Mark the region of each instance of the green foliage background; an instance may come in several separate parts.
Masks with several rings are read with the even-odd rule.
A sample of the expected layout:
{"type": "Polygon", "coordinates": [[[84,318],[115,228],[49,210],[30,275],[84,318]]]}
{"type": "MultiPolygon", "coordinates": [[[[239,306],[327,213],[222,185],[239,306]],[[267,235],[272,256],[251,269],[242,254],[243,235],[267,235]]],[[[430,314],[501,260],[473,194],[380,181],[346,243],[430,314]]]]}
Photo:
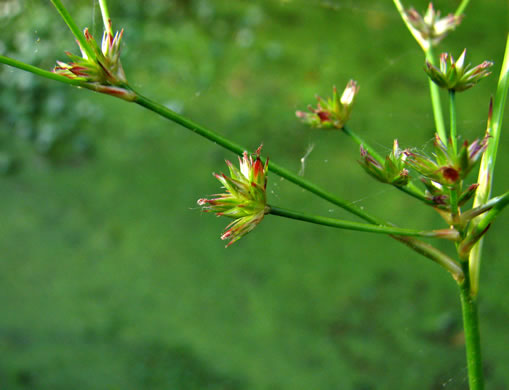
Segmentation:
{"type": "MultiPolygon", "coordinates": [[[[444,270],[386,237],[336,230],[268,216],[253,233],[226,250],[218,236],[228,221],[199,213],[195,199],[218,191],[218,183],[210,173],[225,170],[224,159],[235,157],[186,130],[125,102],[56,84],[0,66],[0,168],[6,175],[0,179],[0,389],[101,389],[319,390],[468,389],[456,285],[444,270]]],[[[357,166],[358,148],[339,132],[313,132],[298,123],[293,113],[313,102],[315,92],[326,97],[335,83],[340,89],[353,77],[361,87],[350,126],[384,153],[397,137],[401,146],[429,150],[434,131],[421,53],[388,0],[228,0],[110,1],[115,28],[125,27],[124,68],[134,88],[254,150],[261,142],[270,158],[298,172],[308,147],[315,146],[305,161],[304,176],[379,215],[403,226],[426,228],[444,226],[435,213],[393,189],[373,181],[357,166]]],[[[494,93],[508,26],[508,4],[501,0],[472,1],[462,25],[440,47],[458,54],[466,46],[473,64],[489,58],[495,62],[495,75],[458,97],[459,131],[471,140],[483,133],[490,95],[494,93]]],[[[509,332],[507,214],[503,214],[491,229],[485,244],[480,304],[487,389],[500,390],[508,388],[509,332]]],[[[6,0],[0,3],[0,53],[49,69],[68,50],[77,52],[73,38],[49,2],[6,0]]],[[[270,174],[270,203],[340,218],[350,216],[270,174]]],[[[91,0],[65,2],[81,27],[88,25],[99,37],[101,26],[98,10],[91,0]]],[[[496,176],[495,194],[507,190],[509,141],[503,134],[496,176]]],[[[434,3],[446,12],[453,11],[459,1],[445,0],[434,3]]],[[[422,11],[427,3],[416,0],[411,5],[422,11]]]]}

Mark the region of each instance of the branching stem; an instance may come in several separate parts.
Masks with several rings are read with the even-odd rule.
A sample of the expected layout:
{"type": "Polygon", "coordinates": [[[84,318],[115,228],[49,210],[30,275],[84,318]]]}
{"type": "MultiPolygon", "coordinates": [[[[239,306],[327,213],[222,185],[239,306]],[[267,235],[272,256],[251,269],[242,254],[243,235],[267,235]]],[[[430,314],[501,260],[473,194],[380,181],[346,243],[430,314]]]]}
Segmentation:
{"type": "Polygon", "coordinates": [[[450,229],[435,231],[428,231],[409,229],[400,228],[392,226],[385,226],[368,224],[341,220],[333,218],[307,214],[274,206],[270,206],[269,214],[275,215],[291,219],[303,221],[326,226],[349,230],[395,235],[434,238],[439,238],[458,239],[459,235],[457,231],[450,229]]]}
{"type": "Polygon", "coordinates": [[[112,35],[111,21],[106,0],[98,0],[100,7],[105,30],[108,34],[112,35]]]}
{"type": "MultiPolygon", "coordinates": [[[[440,100],[440,94],[439,87],[430,79],[428,79],[433,112],[434,116],[436,131],[443,143],[447,145],[447,138],[442,108],[440,100]]],[[[435,67],[435,61],[432,46],[430,42],[430,46],[426,53],[426,60],[435,67]]]]}
{"type": "Polygon", "coordinates": [[[463,323],[465,336],[465,340],[467,364],[468,369],[469,385],[470,390],[484,390],[484,379],[482,365],[480,338],[477,303],[475,299],[471,294],[468,280],[459,285],[463,319],[463,323]]]}

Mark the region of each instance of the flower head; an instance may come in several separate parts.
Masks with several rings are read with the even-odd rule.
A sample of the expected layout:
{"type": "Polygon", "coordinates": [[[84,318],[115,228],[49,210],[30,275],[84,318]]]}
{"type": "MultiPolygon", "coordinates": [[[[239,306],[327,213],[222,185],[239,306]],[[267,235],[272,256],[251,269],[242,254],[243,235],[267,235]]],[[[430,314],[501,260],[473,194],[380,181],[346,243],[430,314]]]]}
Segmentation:
{"type": "Polygon", "coordinates": [[[399,148],[398,140],[394,140],[392,152],[387,156],[383,164],[375,159],[371,154],[361,146],[361,159],[360,163],[366,172],[379,181],[383,183],[391,184],[397,186],[405,186],[408,182],[410,178],[409,176],[409,172],[405,167],[406,154],[399,148]]]}
{"type": "Polygon", "coordinates": [[[406,162],[419,173],[426,178],[441,186],[452,187],[456,186],[461,180],[465,179],[468,174],[475,165],[486,149],[488,145],[489,136],[487,134],[483,139],[478,139],[471,143],[465,141],[456,155],[450,153],[450,149],[442,142],[437,134],[435,140],[434,159],[419,153],[406,150],[405,153],[408,157],[406,162]]]}
{"type": "Polygon", "coordinates": [[[455,91],[463,91],[470,88],[476,84],[481,80],[491,74],[489,70],[493,64],[491,61],[486,61],[474,67],[469,64],[465,64],[466,48],[455,62],[454,58],[449,53],[442,53],[440,60],[440,67],[438,68],[434,66],[430,63],[426,62],[425,70],[432,81],[442,88],[455,91]]]}
{"type": "Polygon", "coordinates": [[[85,40],[91,51],[86,51],[79,41],[78,42],[82,56],[80,57],[69,52],[65,52],[71,60],[69,64],[57,60],[57,65],[54,69],[54,72],[72,79],[76,79],[91,83],[97,83],[103,85],[119,86],[126,83],[126,78],[120,60],[120,44],[123,34],[123,30],[112,35],[111,28],[111,21],[109,21],[110,29],[104,31],[101,48],[87,29],[84,30],[85,40]]]}
{"type": "Polygon", "coordinates": [[[269,207],[266,200],[266,188],[267,182],[268,158],[264,165],[260,159],[261,145],[256,152],[256,159],[244,152],[243,157],[239,159],[239,169],[235,167],[228,161],[226,161],[230,172],[230,177],[223,174],[214,174],[224,187],[225,193],[214,195],[214,198],[209,199],[203,198],[198,200],[198,203],[205,212],[213,212],[217,215],[232,218],[235,220],[227,226],[221,238],[223,240],[230,240],[227,246],[232,244],[255,228],[269,211],[269,207]]]}
{"type": "Polygon", "coordinates": [[[354,101],[359,88],[354,80],[350,80],[345,89],[340,97],[336,87],[333,87],[333,97],[325,100],[317,96],[318,103],[316,108],[309,106],[310,113],[299,111],[296,112],[296,116],[301,119],[304,123],[308,124],[312,127],[329,129],[331,128],[342,129],[350,117],[354,101]]]}
{"type": "Polygon", "coordinates": [[[435,46],[446,36],[448,32],[455,29],[460,24],[462,17],[450,14],[440,19],[440,12],[435,10],[431,2],[424,16],[420,14],[413,8],[406,10],[402,7],[398,0],[397,5],[400,13],[405,23],[410,31],[424,51],[428,51],[430,47],[435,46]]]}

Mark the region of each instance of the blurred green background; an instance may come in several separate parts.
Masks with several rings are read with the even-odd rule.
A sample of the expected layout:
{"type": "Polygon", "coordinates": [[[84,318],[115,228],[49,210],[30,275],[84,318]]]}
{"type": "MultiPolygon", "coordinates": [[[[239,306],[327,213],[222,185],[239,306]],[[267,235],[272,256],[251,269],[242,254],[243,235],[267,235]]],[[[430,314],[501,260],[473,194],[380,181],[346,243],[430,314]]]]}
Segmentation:
{"type": "MultiPolygon", "coordinates": [[[[445,270],[386,237],[332,229],[268,216],[254,232],[226,250],[219,236],[228,221],[199,213],[195,200],[218,191],[219,184],[210,173],[225,170],[224,159],[236,156],[137,106],[86,91],[78,90],[0,66],[0,390],[39,389],[310,390],[468,389],[457,288],[445,270]]],[[[395,137],[401,145],[429,151],[434,132],[422,55],[389,0],[223,0],[109,1],[115,28],[125,28],[123,63],[130,82],[148,96],[254,150],[261,142],[270,158],[377,215],[407,227],[427,228],[444,226],[437,214],[397,191],[372,180],[357,166],[358,148],[341,133],[312,131],[297,122],[294,112],[314,102],[314,94],[328,96],[334,83],[341,89],[351,77],[358,81],[361,89],[350,125],[381,152],[388,151],[395,137]],[[300,160],[312,148],[303,165],[300,160]]],[[[494,93],[508,29],[508,3],[503,0],[472,1],[462,25],[440,47],[457,55],[466,46],[472,63],[494,60],[494,75],[474,89],[458,96],[460,131],[468,140],[483,134],[490,95],[494,93]]],[[[481,283],[480,314],[487,389],[502,390],[509,387],[509,331],[507,214],[501,215],[487,237],[481,283]]],[[[65,50],[78,51],[72,36],[49,2],[6,0],[0,1],[0,53],[50,70],[65,50]]],[[[338,218],[356,219],[274,175],[269,175],[269,203],[338,218]]],[[[89,26],[97,37],[102,32],[99,10],[92,0],[65,2],[81,27],[89,26]]],[[[509,140],[502,136],[494,193],[507,190],[509,140]]],[[[444,12],[453,12],[459,0],[435,1],[444,12]]],[[[424,11],[427,2],[416,0],[408,4],[424,11]]]]}

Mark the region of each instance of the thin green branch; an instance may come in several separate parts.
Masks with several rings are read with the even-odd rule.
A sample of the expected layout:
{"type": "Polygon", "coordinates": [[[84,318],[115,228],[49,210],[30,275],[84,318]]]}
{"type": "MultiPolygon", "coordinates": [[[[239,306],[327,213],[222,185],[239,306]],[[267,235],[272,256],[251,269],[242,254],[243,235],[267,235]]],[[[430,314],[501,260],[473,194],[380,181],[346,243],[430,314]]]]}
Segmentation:
{"type": "Polygon", "coordinates": [[[45,78],[76,86],[81,86],[83,83],[83,81],[76,79],[71,79],[67,77],[42,69],[19,61],[11,58],[0,55],[0,63],[2,63],[37,75],[45,78]]]}
{"type": "Polygon", "coordinates": [[[450,136],[453,156],[457,156],[457,130],[456,109],[455,90],[449,90],[449,97],[450,119],[450,136]]]}
{"type": "Polygon", "coordinates": [[[460,295],[462,311],[465,340],[467,364],[468,369],[469,385],[469,390],[484,390],[484,379],[482,365],[481,349],[478,314],[477,303],[474,297],[472,297],[469,287],[469,283],[466,281],[460,285],[460,295]]]}
{"type": "MultiPolygon", "coordinates": [[[[139,94],[134,102],[164,117],[177,123],[227,149],[241,156],[246,149],[240,145],[182,116],[162,105],[139,94]]],[[[367,213],[358,207],[322,189],[311,182],[292,172],[271,161],[269,163],[269,170],[330,202],[371,223],[379,225],[385,225],[384,221],[367,213]]]]}
{"type": "Polygon", "coordinates": [[[103,93],[128,101],[133,101],[136,95],[131,91],[127,85],[121,85],[117,86],[105,85],[98,83],[91,83],[78,79],[73,79],[48,71],[39,68],[4,56],[0,56],[0,63],[8,65],[37,75],[45,78],[82,88],[88,89],[96,92],[103,93]]]}
{"type": "MultiPolygon", "coordinates": [[[[436,131],[443,143],[447,145],[447,138],[444,119],[442,108],[440,100],[440,93],[439,88],[432,80],[428,78],[431,99],[434,116],[436,131]]],[[[430,46],[426,53],[426,60],[435,67],[435,61],[432,46],[430,42],[430,46]]]]}
{"type": "Polygon", "coordinates": [[[107,33],[112,35],[111,19],[110,17],[106,0],[98,0],[100,7],[105,30],[107,33]]]}
{"type": "Polygon", "coordinates": [[[403,187],[399,186],[394,186],[394,187],[403,192],[429,205],[436,206],[434,202],[431,199],[427,198],[424,194],[413,182],[409,182],[406,186],[403,187]]]}
{"type": "Polygon", "coordinates": [[[356,133],[346,126],[343,126],[342,131],[343,133],[347,135],[352,139],[360,146],[361,146],[373,157],[382,165],[383,165],[385,160],[382,156],[378,154],[376,150],[370,146],[367,142],[356,133]]]}
{"type": "Polygon", "coordinates": [[[384,226],[361,223],[342,220],[314,215],[306,214],[274,206],[270,206],[269,214],[275,215],[291,219],[303,221],[321,225],[343,229],[393,235],[421,237],[436,238],[442,238],[456,240],[459,238],[459,234],[456,230],[451,229],[428,231],[400,228],[391,226],[384,226]]]}
{"type": "MultiPolygon", "coordinates": [[[[450,144],[445,145],[450,145],[449,149],[450,149],[449,153],[456,159],[457,153],[457,125],[456,112],[457,114],[456,105],[456,95],[454,90],[448,90],[449,102],[450,124],[450,144]]],[[[449,189],[450,200],[451,214],[451,218],[454,224],[456,224],[459,211],[458,206],[458,187],[454,187],[449,189]]]]}
{"type": "MultiPolygon", "coordinates": [[[[164,106],[138,94],[134,101],[141,106],[167,119],[171,120],[229,150],[239,155],[244,152],[245,148],[209,130],[178,114],[164,106]]],[[[370,223],[377,225],[389,225],[383,220],[373,216],[365,212],[359,208],[338,197],[271,161],[269,164],[269,170],[308,191],[331,203],[336,205],[346,210],[370,223]]],[[[415,251],[445,267],[457,281],[461,281],[464,277],[461,268],[455,261],[434,247],[414,237],[405,237],[394,235],[393,238],[403,243],[415,251]]]]}
{"type": "Polygon", "coordinates": [[[462,15],[470,0],[463,0],[458,7],[455,13],[455,16],[459,16],[462,15]]]}
{"type": "MultiPolygon", "coordinates": [[[[495,97],[491,119],[488,126],[488,132],[491,137],[488,147],[482,158],[480,166],[478,180],[479,186],[476,192],[474,203],[474,207],[478,207],[484,204],[489,199],[491,192],[497,151],[500,139],[504,110],[509,87],[509,33],[506,39],[506,45],[504,57],[495,97]]],[[[483,238],[473,248],[470,253],[469,262],[471,293],[476,296],[479,289],[479,279],[483,238]]]]}
{"type": "Polygon", "coordinates": [[[453,259],[431,245],[413,237],[393,236],[392,237],[406,245],[415,251],[437,263],[446,269],[458,283],[462,283],[466,277],[461,266],[453,259]]]}
{"type": "Polygon", "coordinates": [[[69,13],[60,0],[51,0],[51,1],[64,20],[75,37],[78,41],[81,47],[86,54],[90,59],[95,59],[95,54],[86,40],[83,34],[78,27],[69,13]]]}

